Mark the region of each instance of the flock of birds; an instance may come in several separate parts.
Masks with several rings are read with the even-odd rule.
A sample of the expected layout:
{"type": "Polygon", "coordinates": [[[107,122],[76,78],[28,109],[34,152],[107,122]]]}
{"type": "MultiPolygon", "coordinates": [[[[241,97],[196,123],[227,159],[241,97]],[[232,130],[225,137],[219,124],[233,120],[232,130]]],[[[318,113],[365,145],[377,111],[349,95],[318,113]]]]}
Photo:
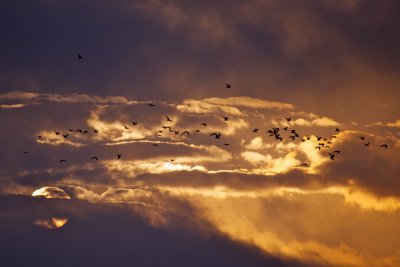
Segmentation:
{"type": "MultiPolygon", "coordinates": [[[[283,142],[282,131],[289,132],[291,133],[287,138],[293,141],[298,139],[304,142],[311,139],[311,135],[305,135],[301,138],[296,129],[289,129],[289,125],[282,128],[274,127],[268,130],[266,133],[277,141],[283,142]]],[[[336,134],[329,137],[316,136],[318,143],[318,145],[314,148],[318,150],[330,148],[333,139],[337,138],[336,134]]],[[[190,136],[190,132],[186,130],[181,132],[180,130],[174,129],[170,125],[162,126],[162,129],[157,132],[156,136],[160,137],[165,130],[176,135],[190,136]]],[[[69,129],[68,131],[63,133],[60,131],[55,130],[53,134],[63,136],[65,139],[69,137],[71,132],[79,133],[83,135],[89,134],[89,130],[73,129],[69,129]]],[[[339,150],[335,150],[328,153],[330,160],[334,160],[341,151],[339,150]]],[[[213,132],[208,135],[217,139],[223,138],[221,132],[213,132]]],[[[366,136],[358,136],[366,147],[370,146],[370,141],[366,142],[366,136]]],[[[174,122],[169,116],[165,115],[164,116],[167,122],[174,122]]],[[[127,131],[131,128],[127,125],[122,123],[122,127],[127,131]]],[[[226,122],[230,120],[230,118],[223,115],[222,119],[226,122]]],[[[131,121],[132,126],[138,126],[138,121],[131,121]]],[[[252,133],[259,133],[259,128],[253,128],[252,133]]],[[[99,160],[99,156],[92,156],[90,160],[99,160]]],[[[308,167],[309,163],[302,163],[299,167],[308,167]]],[[[379,147],[386,149],[388,148],[388,144],[383,144],[379,147]]],[[[118,154],[114,156],[119,160],[122,158],[122,154],[118,154]]],[[[225,82],[225,88],[231,88],[231,84],[225,82]]],[[[293,118],[289,117],[285,117],[287,122],[291,122],[293,118]]],[[[83,57],[81,54],[77,54],[78,59],[82,61],[83,57]]],[[[148,103],[148,107],[156,107],[156,105],[152,103],[148,103]]],[[[207,128],[207,122],[200,123],[200,125],[207,128]]],[[[66,159],[62,159],[57,162],[62,163],[67,161],[66,159]]],[[[340,132],[340,128],[335,128],[336,133],[340,132]]],[[[98,133],[98,129],[93,129],[94,134],[98,133]]],[[[151,145],[158,147],[159,143],[154,143],[151,145]]],[[[38,140],[43,139],[43,136],[38,136],[38,140]]],[[[224,143],[224,146],[229,146],[229,143],[224,143]]],[[[200,132],[200,130],[198,129],[193,132],[200,132]]],[[[27,154],[28,150],[23,152],[27,154]]],[[[174,159],[170,160],[174,162],[174,159]]]]}
{"type": "MultiPolygon", "coordinates": [[[[288,126],[282,128],[274,127],[268,130],[267,135],[277,141],[282,142],[286,139],[293,141],[298,140],[305,142],[312,139],[312,135],[306,135],[300,136],[296,129],[289,129],[289,123],[294,120],[290,117],[285,118],[288,126]],[[284,139],[283,134],[284,132],[289,133],[284,139]]],[[[314,136],[318,142],[318,145],[314,149],[321,150],[330,148],[333,141],[338,136],[334,134],[329,137],[314,136]]],[[[169,125],[163,125],[161,129],[156,132],[154,136],[161,137],[165,130],[175,135],[190,136],[191,132],[187,130],[182,131],[173,128],[169,125]]],[[[84,135],[89,134],[89,130],[75,129],[69,129],[64,132],[56,130],[54,132],[55,135],[61,136],[66,140],[70,135],[70,133],[77,133],[84,135]]],[[[339,150],[332,150],[334,151],[327,152],[330,160],[334,160],[341,151],[339,150]]],[[[120,124],[123,129],[127,130],[138,125],[139,121],[131,121],[131,126],[124,124],[120,124]]],[[[209,136],[216,139],[222,139],[222,135],[221,132],[211,132],[209,136]]],[[[365,136],[359,136],[360,140],[362,141],[364,146],[368,147],[372,144],[368,141],[367,141],[365,136]]],[[[168,116],[164,115],[166,123],[169,123],[174,121],[168,116]]],[[[226,122],[230,121],[230,117],[222,116],[222,120],[226,122]]],[[[207,122],[203,122],[200,124],[204,129],[208,126],[207,122]]],[[[122,158],[122,154],[114,155],[118,161],[122,158]]],[[[254,133],[258,133],[261,129],[255,128],[251,131],[254,133]]],[[[99,156],[92,156],[90,160],[99,160],[99,156]]],[[[303,163],[298,167],[308,167],[309,163],[303,163]]],[[[382,144],[380,147],[384,149],[388,148],[388,144],[382,144]]],[[[153,108],[157,106],[152,103],[147,103],[148,106],[153,108]]],[[[338,134],[341,130],[337,127],[334,132],[338,134]]],[[[66,159],[62,159],[57,163],[62,163],[67,161],[66,159]]],[[[154,143],[151,145],[158,147],[160,143],[154,143]]],[[[199,132],[201,131],[196,128],[192,133],[199,132]]],[[[93,133],[96,134],[100,131],[93,129],[93,133]]],[[[43,136],[36,137],[40,140],[44,138],[43,136]]],[[[224,143],[223,146],[229,146],[229,143],[224,143]]],[[[29,152],[25,151],[26,155],[29,152]]],[[[174,162],[174,159],[170,160],[174,162]]]]}

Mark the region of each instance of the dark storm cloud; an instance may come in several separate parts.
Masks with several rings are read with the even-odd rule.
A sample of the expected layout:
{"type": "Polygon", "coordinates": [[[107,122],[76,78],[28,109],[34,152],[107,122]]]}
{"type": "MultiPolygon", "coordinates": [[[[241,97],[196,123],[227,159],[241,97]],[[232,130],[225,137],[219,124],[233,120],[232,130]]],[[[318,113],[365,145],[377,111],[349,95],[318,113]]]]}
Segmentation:
{"type": "Polygon", "coordinates": [[[245,95],[281,100],[311,107],[313,111],[322,111],[346,118],[350,112],[352,120],[365,118],[365,113],[376,121],[385,116],[395,119],[392,114],[398,112],[396,99],[398,79],[396,72],[400,56],[397,48],[400,42],[397,32],[399,26],[398,1],[303,1],[294,3],[290,1],[254,1],[185,3],[180,1],[121,1],[117,3],[102,1],[32,1],[28,3],[20,1],[2,1],[2,41],[1,45],[2,77],[1,90],[38,90],[44,92],[71,92],[126,95],[140,98],[179,99],[194,97],[245,95]],[[335,105],[322,105],[327,96],[335,101],[335,105]],[[223,84],[228,81],[235,85],[229,89],[223,88],[223,84]],[[359,110],[350,109],[354,102],[359,102],[359,110]],[[84,54],[84,59],[80,61],[75,57],[77,53],[84,54]],[[380,103],[389,104],[387,108],[382,109],[380,103]],[[339,104],[344,108],[338,109],[339,104]]]}

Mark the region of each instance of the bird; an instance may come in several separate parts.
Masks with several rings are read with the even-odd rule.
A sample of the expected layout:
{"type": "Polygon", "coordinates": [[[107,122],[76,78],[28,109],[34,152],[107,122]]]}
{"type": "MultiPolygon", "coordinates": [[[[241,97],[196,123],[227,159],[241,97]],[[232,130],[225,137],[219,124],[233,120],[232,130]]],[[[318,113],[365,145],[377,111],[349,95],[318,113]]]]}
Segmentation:
{"type": "Polygon", "coordinates": [[[207,125],[207,123],[201,123],[201,126],[202,124],[205,128],[207,125]]]}
{"type": "Polygon", "coordinates": [[[98,157],[94,156],[90,158],[93,159],[97,161],[98,159],[98,157]]]}
{"type": "Polygon", "coordinates": [[[286,119],[288,122],[292,120],[292,118],[290,117],[286,117],[286,119]]]}
{"type": "Polygon", "coordinates": [[[88,133],[88,131],[86,129],[82,134],[84,135],[88,133]]]}
{"type": "Polygon", "coordinates": [[[60,132],[58,131],[54,131],[56,135],[60,135],[60,132]]]}
{"type": "Polygon", "coordinates": [[[364,146],[369,146],[370,144],[370,142],[366,142],[368,143],[364,143],[364,146]]]}
{"type": "Polygon", "coordinates": [[[337,138],[337,136],[336,135],[332,135],[331,138],[337,138]]]}
{"type": "Polygon", "coordinates": [[[96,133],[98,133],[98,130],[96,129],[94,129],[94,133],[98,134],[96,133]]]}
{"type": "Polygon", "coordinates": [[[66,160],[65,159],[61,159],[58,163],[66,162],[66,160]]]}
{"type": "Polygon", "coordinates": [[[117,160],[120,160],[122,156],[121,154],[117,154],[116,157],[117,155],[117,160]]]}
{"type": "Polygon", "coordinates": [[[179,134],[179,130],[173,130],[173,131],[176,135],[179,134]]]}
{"type": "Polygon", "coordinates": [[[41,139],[42,139],[42,136],[40,135],[36,138],[41,139]]]}
{"type": "Polygon", "coordinates": [[[226,146],[227,146],[231,145],[228,143],[223,144],[226,146]]]}
{"type": "Polygon", "coordinates": [[[289,136],[289,138],[292,138],[293,142],[295,140],[296,136],[295,135],[293,136],[289,136]]]}
{"type": "Polygon", "coordinates": [[[387,149],[388,147],[388,145],[387,144],[383,144],[382,143],[381,148],[383,148],[387,149]]]}
{"type": "Polygon", "coordinates": [[[193,132],[201,132],[199,131],[201,130],[197,129],[193,132]]]}
{"type": "Polygon", "coordinates": [[[335,156],[335,154],[331,153],[329,153],[331,161],[332,160],[334,160],[335,156]]]}
{"type": "Polygon", "coordinates": [[[25,151],[22,153],[27,154],[28,154],[28,151],[25,151]]]}
{"type": "Polygon", "coordinates": [[[224,120],[224,121],[228,121],[230,119],[227,117],[223,116],[224,120]]]}
{"type": "Polygon", "coordinates": [[[171,127],[169,126],[162,126],[163,129],[169,129],[167,130],[171,131],[171,127]]]}
{"type": "Polygon", "coordinates": [[[133,125],[135,126],[139,123],[135,121],[131,121],[132,125],[133,125]]]}
{"type": "Polygon", "coordinates": [[[185,134],[189,135],[191,134],[187,131],[185,131],[181,134],[184,135],[185,134]]]}
{"type": "Polygon", "coordinates": [[[308,164],[307,163],[303,163],[299,166],[302,167],[308,167],[308,164]]]}
{"type": "Polygon", "coordinates": [[[152,145],[158,147],[159,145],[157,143],[153,143],[152,145]]]}
{"type": "Polygon", "coordinates": [[[221,133],[215,132],[213,133],[211,133],[210,136],[215,136],[216,139],[220,139],[221,135],[221,133]]]}
{"type": "Polygon", "coordinates": [[[77,56],[79,60],[80,58],[80,60],[84,58],[81,56],[83,55],[79,54],[77,56]]]}
{"type": "Polygon", "coordinates": [[[148,102],[148,106],[153,107],[155,107],[155,104],[149,103],[148,102]]]}
{"type": "Polygon", "coordinates": [[[66,134],[62,134],[64,138],[66,138],[70,135],[67,133],[66,134]]]}
{"type": "Polygon", "coordinates": [[[365,136],[359,136],[361,140],[365,140],[365,136]]]}
{"type": "Polygon", "coordinates": [[[167,121],[172,122],[172,121],[168,116],[164,115],[167,121]]]}
{"type": "Polygon", "coordinates": [[[339,154],[341,151],[340,150],[336,150],[333,152],[339,154]]]}
{"type": "Polygon", "coordinates": [[[288,131],[288,126],[287,126],[282,129],[286,131],[287,129],[288,131]]]}
{"type": "Polygon", "coordinates": [[[122,126],[126,129],[129,129],[129,127],[125,125],[122,126]]]}
{"type": "Polygon", "coordinates": [[[73,132],[74,130],[75,129],[70,129],[67,131],[73,132]]]}
{"type": "Polygon", "coordinates": [[[335,129],[336,132],[340,132],[340,129],[338,128],[335,129]]]}
{"type": "Polygon", "coordinates": [[[225,87],[227,88],[231,88],[231,84],[225,83],[225,87]]]}
{"type": "Polygon", "coordinates": [[[315,148],[321,150],[321,147],[318,146],[315,148]]]}
{"type": "Polygon", "coordinates": [[[171,162],[175,161],[173,160],[175,159],[170,159],[171,162]]]}
{"type": "Polygon", "coordinates": [[[80,130],[75,130],[75,132],[78,132],[83,133],[83,131],[79,129],[80,130]]]}
{"type": "Polygon", "coordinates": [[[257,133],[259,129],[257,128],[255,128],[255,130],[254,128],[252,132],[256,133],[256,131],[257,133]]]}

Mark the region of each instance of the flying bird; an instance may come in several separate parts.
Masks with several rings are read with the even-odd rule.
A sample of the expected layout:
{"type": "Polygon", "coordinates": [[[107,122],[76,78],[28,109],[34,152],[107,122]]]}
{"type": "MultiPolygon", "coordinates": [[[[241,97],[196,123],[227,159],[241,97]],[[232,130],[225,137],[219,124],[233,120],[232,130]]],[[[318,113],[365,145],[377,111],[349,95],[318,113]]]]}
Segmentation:
{"type": "Polygon", "coordinates": [[[84,58],[81,56],[83,55],[79,54],[77,56],[79,60],[80,58],[80,60],[84,58]]]}
{"type": "Polygon", "coordinates": [[[201,123],[201,126],[202,124],[205,128],[207,125],[207,123],[201,123]]]}
{"type": "Polygon", "coordinates": [[[334,160],[335,156],[335,154],[331,153],[329,153],[331,161],[332,160],[334,160]]]}
{"type": "Polygon", "coordinates": [[[98,159],[98,157],[94,156],[90,158],[93,159],[97,161],[98,159]]]}
{"type": "Polygon", "coordinates": [[[299,166],[302,167],[308,167],[308,164],[307,163],[303,163],[299,166]]]}
{"type": "Polygon", "coordinates": [[[225,87],[227,88],[231,88],[231,85],[227,83],[225,83],[225,87]]]}
{"type": "Polygon", "coordinates": [[[224,120],[224,121],[228,121],[230,119],[227,117],[223,116],[224,120]]]}
{"type": "Polygon", "coordinates": [[[83,133],[83,135],[87,134],[88,132],[86,129],[83,133]]]}
{"type": "Polygon", "coordinates": [[[383,144],[382,143],[381,148],[383,148],[387,149],[388,147],[388,145],[387,144],[383,144]]]}
{"type": "Polygon", "coordinates": [[[62,163],[67,161],[65,159],[61,159],[58,163],[62,163]]]}
{"type": "Polygon", "coordinates": [[[185,131],[181,134],[184,135],[185,134],[189,135],[191,134],[187,131],[185,131]]]}
{"type": "Polygon", "coordinates": [[[148,106],[153,107],[155,107],[155,104],[149,103],[148,102],[148,106]]]}
{"type": "Polygon", "coordinates": [[[70,135],[67,133],[66,134],[62,134],[64,138],[66,138],[70,135]]]}
{"type": "Polygon", "coordinates": [[[220,139],[221,135],[221,133],[215,132],[213,133],[211,133],[210,136],[215,136],[216,139],[220,139]]]}
{"type": "Polygon", "coordinates": [[[22,152],[25,154],[26,154],[29,152],[27,151],[22,152]]]}
{"type": "Polygon", "coordinates": [[[56,135],[60,135],[60,132],[58,131],[54,131],[56,135]]]}
{"type": "Polygon", "coordinates": [[[94,133],[98,134],[96,133],[98,133],[98,130],[96,129],[94,129],[94,133]]]}
{"type": "Polygon", "coordinates": [[[259,129],[257,128],[255,128],[255,130],[254,128],[252,132],[256,133],[256,131],[257,133],[259,129]]]}
{"type": "Polygon", "coordinates": [[[158,147],[159,145],[157,143],[153,143],[152,145],[158,147]]]}
{"type": "Polygon", "coordinates": [[[290,117],[286,117],[286,119],[288,122],[292,120],[292,118],[290,117]]]}
{"type": "Polygon", "coordinates": [[[117,160],[120,160],[122,156],[121,154],[117,154],[116,157],[117,155],[117,160]]]}
{"type": "Polygon", "coordinates": [[[126,129],[129,129],[129,127],[125,125],[122,126],[126,129]]]}
{"type": "Polygon", "coordinates": [[[82,135],[83,131],[79,129],[80,130],[75,130],[75,132],[80,132],[82,135]]]}
{"type": "Polygon", "coordinates": [[[361,140],[365,140],[365,136],[359,136],[361,140]]]}
{"type": "Polygon", "coordinates": [[[340,150],[336,150],[333,152],[339,154],[341,151],[340,150]]]}
{"type": "Polygon", "coordinates": [[[168,116],[164,115],[167,121],[172,122],[172,121],[168,116]]]}
{"type": "Polygon", "coordinates": [[[133,125],[135,126],[139,123],[135,121],[131,121],[132,125],[133,125]]]}
{"type": "Polygon", "coordinates": [[[287,129],[288,131],[288,126],[287,126],[282,129],[286,131],[287,129]]]}
{"type": "Polygon", "coordinates": [[[366,142],[368,143],[364,143],[364,146],[369,146],[370,144],[370,142],[366,142]]]}
{"type": "Polygon", "coordinates": [[[336,132],[340,132],[340,129],[338,128],[335,129],[336,132]]]}

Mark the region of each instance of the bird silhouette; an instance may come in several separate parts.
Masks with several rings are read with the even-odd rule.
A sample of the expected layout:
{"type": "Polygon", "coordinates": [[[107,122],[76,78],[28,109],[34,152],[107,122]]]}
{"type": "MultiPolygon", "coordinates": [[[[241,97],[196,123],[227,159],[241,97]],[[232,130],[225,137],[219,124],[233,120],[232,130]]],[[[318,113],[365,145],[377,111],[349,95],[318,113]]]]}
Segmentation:
{"type": "Polygon", "coordinates": [[[66,134],[62,134],[63,137],[66,138],[70,135],[67,133],[66,134]]]}
{"type": "Polygon", "coordinates": [[[97,129],[92,130],[95,131],[93,132],[97,134],[98,132],[98,130],[97,129]]]}
{"type": "Polygon", "coordinates": [[[82,135],[83,131],[79,129],[80,130],[75,130],[75,132],[80,132],[82,135]]]}
{"type": "Polygon", "coordinates": [[[202,124],[205,128],[207,125],[207,123],[201,123],[201,126],[202,124]]]}
{"type": "Polygon", "coordinates": [[[117,154],[116,157],[117,155],[117,160],[120,160],[122,156],[121,154],[117,154]]]}
{"type": "Polygon", "coordinates": [[[58,131],[54,131],[56,135],[60,135],[60,132],[58,131]]]}
{"type": "Polygon", "coordinates": [[[60,159],[58,163],[62,163],[67,161],[65,159],[61,159],[61,161],[60,159]]]}
{"type": "Polygon", "coordinates": [[[382,143],[381,148],[383,148],[387,149],[388,147],[388,145],[387,144],[383,144],[382,143]]]}
{"type": "Polygon", "coordinates": [[[133,125],[135,126],[139,123],[135,121],[131,121],[132,125],[133,125]]]}
{"type": "Polygon", "coordinates": [[[155,104],[149,103],[148,102],[148,106],[153,107],[155,107],[155,104]]]}
{"type": "Polygon", "coordinates": [[[231,88],[231,85],[227,83],[225,83],[225,87],[227,88],[231,88]]]}
{"type": "Polygon", "coordinates": [[[157,143],[153,143],[152,145],[158,147],[159,145],[157,143]]]}
{"type": "Polygon", "coordinates": [[[290,117],[286,117],[286,119],[288,122],[292,120],[292,118],[290,117]]]}
{"type": "Polygon", "coordinates": [[[75,129],[70,129],[67,131],[73,132],[74,130],[75,129]]]}
{"type": "Polygon", "coordinates": [[[181,134],[184,135],[185,134],[189,135],[191,134],[187,131],[185,131],[181,134]]]}
{"type": "Polygon", "coordinates": [[[221,133],[217,132],[213,132],[215,133],[211,133],[210,136],[215,136],[216,139],[220,139],[221,135],[221,133]]]}
{"type": "Polygon", "coordinates": [[[321,147],[317,146],[316,149],[321,150],[321,147]]]}
{"type": "Polygon", "coordinates": [[[28,154],[28,151],[25,151],[22,153],[27,154],[28,154]]]}
{"type": "Polygon", "coordinates": [[[293,142],[295,140],[296,136],[294,134],[293,136],[289,136],[289,138],[292,138],[293,142]]]}
{"type": "Polygon", "coordinates": [[[364,136],[360,136],[358,137],[362,140],[365,140],[366,137],[364,136]]]}
{"type": "Polygon", "coordinates": [[[125,125],[122,126],[126,129],[129,129],[129,127],[125,125]]]}
{"type": "Polygon", "coordinates": [[[170,159],[171,162],[175,161],[173,160],[175,159],[170,159]]]}
{"type": "Polygon", "coordinates": [[[179,134],[179,130],[173,130],[173,131],[176,135],[179,134]]]}
{"type": "Polygon", "coordinates": [[[169,126],[162,126],[163,129],[169,129],[167,130],[171,131],[171,127],[169,126]]]}
{"type": "Polygon", "coordinates": [[[227,146],[231,145],[228,143],[223,144],[226,146],[227,146]]]}
{"type": "Polygon", "coordinates": [[[341,151],[340,150],[336,150],[333,152],[339,154],[341,151]]]}
{"type": "Polygon", "coordinates": [[[79,54],[77,56],[79,60],[80,58],[80,60],[84,58],[81,56],[83,55],[79,54]]]}
{"type": "Polygon", "coordinates": [[[368,143],[364,143],[364,146],[369,146],[370,144],[370,142],[366,142],[368,143]]]}
{"type": "Polygon", "coordinates": [[[259,129],[257,128],[255,128],[255,130],[254,128],[252,132],[256,133],[256,131],[257,133],[259,129]]]}
{"type": "Polygon", "coordinates": [[[308,164],[307,163],[303,163],[299,166],[302,167],[308,167],[308,164]]]}
{"type": "Polygon", "coordinates": [[[172,122],[172,121],[168,116],[164,115],[167,121],[172,122]]]}
{"type": "Polygon", "coordinates": [[[223,116],[224,120],[224,121],[228,121],[230,119],[227,117],[223,116]]]}
{"type": "Polygon", "coordinates": [[[340,132],[340,129],[338,128],[335,129],[336,132],[340,132]]]}
{"type": "Polygon", "coordinates": [[[98,157],[94,156],[90,158],[93,159],[97,161],[98,159],[98,157]]]}
{"type": "Polygon", "coordinates": [[[84,135],[88,133],[88,131],[86,129],[82,134],[84,135]]]}
{"type": "Polygon", "coordinates": [[[282,129],[286,131],[288,130],[288,126],[287,126],[282,129]]]}
{"type": "Polygon", "coordinates": [[[331,153],[329,153],[330,159],[333,160],[334,160],[335,156],[335,154],[331,153]]]}

